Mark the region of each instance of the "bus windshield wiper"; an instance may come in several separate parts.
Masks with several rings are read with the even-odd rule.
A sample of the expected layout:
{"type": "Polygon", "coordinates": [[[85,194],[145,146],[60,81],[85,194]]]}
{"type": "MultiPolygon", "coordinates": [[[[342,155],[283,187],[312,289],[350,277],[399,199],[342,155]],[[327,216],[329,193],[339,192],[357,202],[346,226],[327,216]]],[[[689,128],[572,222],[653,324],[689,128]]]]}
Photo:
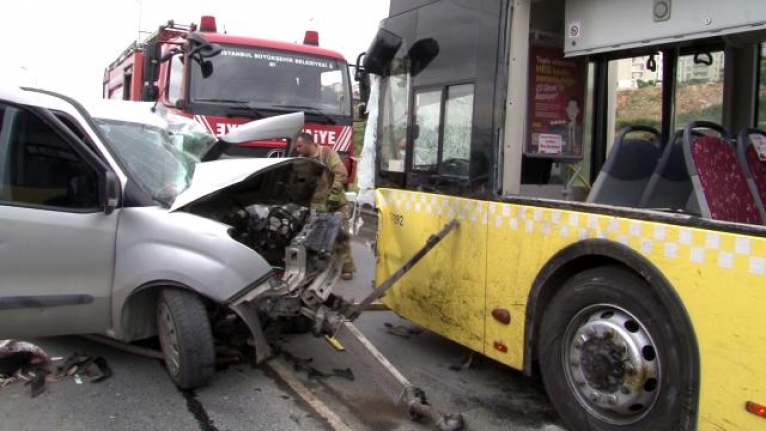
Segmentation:
{"type": "Polygon", "coordinates": [[[298,109],[302,110],[314,115],[324,118],[328,123],[334,125],[338,122],[326,114],[316,107],[300,105],[272,105],[273,108],[277,108],[298,109]]]}
{"type": "Polygon", "coordinates": [[[213,98],[208,99],[199,99],[195,102],[214,103],[220,103],[230,105],[230,109],[238,111],[246,111],[250,113],[256,114],[259,118],[263,118],[267,116],[251,102],[247,102],[240,100],[233,99],[213,98]]]}

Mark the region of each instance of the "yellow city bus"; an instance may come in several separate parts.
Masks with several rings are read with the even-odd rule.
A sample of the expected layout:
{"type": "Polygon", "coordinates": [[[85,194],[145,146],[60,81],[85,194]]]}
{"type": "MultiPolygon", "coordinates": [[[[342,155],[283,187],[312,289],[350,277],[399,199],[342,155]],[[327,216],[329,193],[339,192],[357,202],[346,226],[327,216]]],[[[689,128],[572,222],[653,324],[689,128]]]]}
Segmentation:
{"type": "Polygon", "coordinates": [[[552,403],[571,430],[766,430],[766,238],[764,202],[766,135],[753,127],[766,125],[766,30],[766,1],[756,0],[391,0],[389,17],[384,20],[363,61],[372,83],[368,127],[374,127],[376,205],[379,212],[376,279],[383,280],[394,272],[451,219],[460,224],[385,296],[385,303],[402,316],[475,351],[528,374],[540,373],[552,403]]]}

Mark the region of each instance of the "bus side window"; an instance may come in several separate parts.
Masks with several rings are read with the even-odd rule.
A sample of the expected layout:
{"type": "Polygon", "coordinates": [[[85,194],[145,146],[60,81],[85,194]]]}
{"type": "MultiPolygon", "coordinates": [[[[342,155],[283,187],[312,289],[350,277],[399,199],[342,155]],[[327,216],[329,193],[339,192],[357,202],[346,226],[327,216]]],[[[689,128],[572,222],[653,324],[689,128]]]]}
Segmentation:
{"type": "Polygon", "coordinates": [[[466,84],[449,87],[445,108],[443,149],[441,173],[448,175],[469,176],[468,168],[471,152],[471,140],[473,117],[474,84],[466,84]]]}
{"type": "Polygon", "coordinates": [[[407,151],[407,134],[409,115],[409,101],[410,81],[408,73],[400,73],[384,78],[381,94],[382,101],[381,124],[386,125],[380,129],[379,146],[380,170],[384,172],[404,173],[405,162],[407,151]]]}
{"type": "Polygon", "coordinates": [[[415,97],[415,115],[416,135],[414,139],[412,168],[416,171],[422,171],[431,172],[436,171],[438,162],[438,154],[440,135],[440,128],[442,105],[442,89],[426,91],[417,93],[415,97]]]}

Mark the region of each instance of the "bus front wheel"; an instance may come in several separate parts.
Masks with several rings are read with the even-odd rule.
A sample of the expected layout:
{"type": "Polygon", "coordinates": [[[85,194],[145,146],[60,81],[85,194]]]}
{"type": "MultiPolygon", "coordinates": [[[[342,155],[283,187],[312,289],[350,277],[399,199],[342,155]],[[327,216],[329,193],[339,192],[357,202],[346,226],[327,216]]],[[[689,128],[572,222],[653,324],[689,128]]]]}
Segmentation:
{"type": "Polygon", "coordinates": [[[574,430],[622,431],[653,430],[684,430],[690,428],[689,414],[693,399],[693,374],[688,371],[693,365],[691,353],[682,346],[682,340],[692,336],[680,325],[672,324],[670,307],[664,307],[647,282],[625,268],[608,266],[587,270],[572,277],[553,298],[543,315],[539,340],[540,364],[546,390],[562,419],[574,430]]]}

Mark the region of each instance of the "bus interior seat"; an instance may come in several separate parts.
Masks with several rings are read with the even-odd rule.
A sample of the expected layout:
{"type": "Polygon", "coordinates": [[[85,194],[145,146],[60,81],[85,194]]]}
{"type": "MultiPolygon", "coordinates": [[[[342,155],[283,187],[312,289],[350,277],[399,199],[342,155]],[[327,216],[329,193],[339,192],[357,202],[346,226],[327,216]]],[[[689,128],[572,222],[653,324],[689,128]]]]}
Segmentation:
{"type": "Polygon", "coordinates": [[[637,207],[661,156],[661,140],[660,133],[654,128],[643,126],[628,126],[621,131],[615,141],[607,159],[600,172],[585,202],[620,206],[637,207]],[[650,135],[645,138],[641,137],[627,138],[638,133],[650,135]]]}
{"type": "Polygon", "coordinates": [[[670,138],[665,146],[661,156],[639,202],[639,207],[653,209],[699,213],[690,177],[688,173],[683,154],[683,131],[678,131],[670,138]]]}
{"type": "Polygon", "coordinates": [[[759,134],[766,143],[766,131],[759,129],[749,128],[742,131],[737,142],[737,150],[738,158],[747,178],[749,188],[755,199],[762,218],[766,222],[766,210],[763,203],[766,202],[766,160],[761,160],[758,155],[755,142],[750,138],[759,134]]]}
{"type": "Polygon", "coordinates": [[[720,125],[705,121],[691,122],[685,129],[683,141],[684,155],[694,188],[694,193],[699,204],[702,216],[710,219],[749,224],[762,224],[763,220],[756,204],[755,198],[751,192],[743,169],[739,162],[735,149],[729,139],[726,131],[720,125]],[[715,132],[714,134],[693,135],[694,130],[705,129],[715,132]]]}

